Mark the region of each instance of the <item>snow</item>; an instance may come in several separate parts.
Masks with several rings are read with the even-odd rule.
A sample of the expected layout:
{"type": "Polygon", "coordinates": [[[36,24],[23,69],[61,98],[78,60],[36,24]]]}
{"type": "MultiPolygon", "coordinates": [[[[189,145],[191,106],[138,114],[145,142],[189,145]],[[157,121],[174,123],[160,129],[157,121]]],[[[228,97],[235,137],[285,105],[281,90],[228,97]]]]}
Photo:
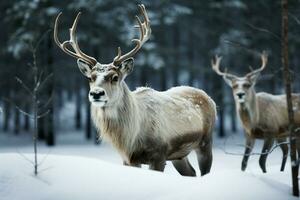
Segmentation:
{"type": "MultiPolygon", "coordinates": [[[[43,145],[38,146],[40,154],[38,158],[41,163],[38,176],[34,177],[32,164],[26,159],[33,159],[32,148],[25,134],[17,137],[0,135],[0,200],[17,200],[21,199],[40,200],[50,200],[109,199],[147,199],[152,200],[159,199],[163,200],[224,199],[273,199],[292,199],[297,199],[291,196],[290,163],[287,164],[285,172],[280,172],[281,154],[280,149],[276,149],[268,158],[267,165],[267,174],[262,173],[258,164],[258,156],[251,156],[246,172],[241,172],[240,168],[241,156],[234,156],[223,152],[224,140],[216,139],[213,151],[214,159],[211,173],[203,177],[182,177],[175,170],[170,162],[168,162],[164,173],[151,171],[145,165],[143,169],[123,166],[120,157],[110,145],[106,143],[96,146],[90,141],[85,141],[82,132],[74,132],[72,133],[58,134],[58,142],[56,147],[50,148],[43,145]]],[[[243,137],[236,136],[226,141],[226,151],[233,152],[243,152],[243,148],[236,144],[243,143],[243,137]]],[[[192,153],[189,157],[198,174],[196,155],[192,153]]],[[[262,143],[257,141],[255,152],[260,151],[262,143]]]]}

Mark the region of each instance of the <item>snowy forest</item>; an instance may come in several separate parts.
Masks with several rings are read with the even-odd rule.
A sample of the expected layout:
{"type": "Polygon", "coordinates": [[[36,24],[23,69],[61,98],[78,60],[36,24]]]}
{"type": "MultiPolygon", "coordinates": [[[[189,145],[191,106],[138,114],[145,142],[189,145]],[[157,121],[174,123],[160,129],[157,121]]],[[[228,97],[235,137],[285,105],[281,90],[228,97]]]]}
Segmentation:
{"type": "Polygon", "coordinates": [[[19,199],[62,199],[180,199],[299,199],[298,176],[300,145],[297,139],[300,129],[300,35],[300,0],[259,0],[255,1],[237,0],[94,0],[63,1],[55,0],[13,0],[0,2],[0,24],[3,29],[0,33],[0,199],[6,200],[19,199]],[[104,107],[102,101],[106,96],[105,103],[117,95],[124,95],[117,100],[123,106],[134,104],[139,105],[124,109],[122,118],[116,111],[119,124],[110,123],[105,127],[104,107]],[[103,85],[101,77],[110,79],[103,85]],[[64,49],[64,42],[69,40],[68,48],[64,49]],[[137,52],[132,52],[132,48],[137,48],[137,52]]]}

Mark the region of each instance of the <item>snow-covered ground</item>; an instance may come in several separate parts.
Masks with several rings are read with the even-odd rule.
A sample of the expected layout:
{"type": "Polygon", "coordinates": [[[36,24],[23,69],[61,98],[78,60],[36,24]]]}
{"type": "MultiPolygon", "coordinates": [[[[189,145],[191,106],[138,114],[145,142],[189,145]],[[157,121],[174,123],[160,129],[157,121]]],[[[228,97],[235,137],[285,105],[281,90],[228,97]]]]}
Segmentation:
{"type": "MultiPolygon", "coordinates": [[[[240,172],[241,156],[234,156],[224,152],[224,147],[227,152],[242,153],[244,148],[237,144],[243,144],[243,136],[238,136],[227,138],[225,146],[225,140],[215,139],[213,153],[214,159],[211,173],[206,176],[192,178],[180,176],[175,170],[170,162],[168,162],[164,173],[149,171],[145,165],[142,169],[122,166],[120,157],[109,144],[94,145],[92,141],[84,141],[83,134],[79,132],[61,133],[57,136],[57,147],[49,148],[43,145],[39,145],[39,160],[41,164],[39,168],[40,173],[36,178],[33,174],[33,167],[29,160],[33,160],[32,149],[29,137],[25,135],[17,137],[0,134],[0,200],[46,200],[117,199],[147,199],[151,200],[158,199],[182,200],[205,199],[250,199],[276,200],[297,199],[291,196],[290,163],[287,164],[285,172],[280,172],[281,152],[278,148],[268,157],[267,166],[268,173],[263,175],[258,164],[258,156],[251,156],[246,172],[240,172]]],[[[190,158],[192,164],[199,174],[195,153],[191,153],[190,158]]],[[[257,141],[255,152],[260,152],[262,143],[257,141]]]]}

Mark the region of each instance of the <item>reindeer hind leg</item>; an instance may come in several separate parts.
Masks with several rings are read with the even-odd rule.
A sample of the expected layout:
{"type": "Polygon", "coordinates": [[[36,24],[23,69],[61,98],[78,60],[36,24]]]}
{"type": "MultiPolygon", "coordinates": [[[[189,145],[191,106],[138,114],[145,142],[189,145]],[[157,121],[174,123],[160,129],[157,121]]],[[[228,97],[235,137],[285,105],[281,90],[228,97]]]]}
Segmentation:
{"type": "Polygon", "coordinates": [[[259,164],[264,174],[265,172],[266,174],[266,161],[270,150],[273,145],[274,141],[274,140],[270,138],[266,138],[264,142],[263,148],[261,154],[261,155],[259,159],[259,164]]]}
{"type": "Polygon", "coordinates": [[[190,163],[187,157],[185,157],[179,160],[173,160],[172,163],[177,171],[182,175],[185,176],[196,176],[196,173],[194,169],[190,163]]]}
{"type": "Polygon", "coordinates": [[[204,175],[209,173],[212,165],[213,156],[212,155],[212,138],[210,132],[209,134],[208,132],[209,136],[205,135],[203,136],[202,140],[199,144],[198,149],[196,149],[196,153],[200,170],[201,172],[201,176],[205,176],[204,175]]]}
{"type": "Polygon", "coordinates": [[[289,152],[288,145],[285,143],[283,142],[287,142],[286,141],[285,137],[284,139],[277,139],[278,144],[280,144],[280,148],[281,148],[283,154],[281,167],[280,170],[280,171],[284,171],[288,155],[288,150],[289,152]]]}

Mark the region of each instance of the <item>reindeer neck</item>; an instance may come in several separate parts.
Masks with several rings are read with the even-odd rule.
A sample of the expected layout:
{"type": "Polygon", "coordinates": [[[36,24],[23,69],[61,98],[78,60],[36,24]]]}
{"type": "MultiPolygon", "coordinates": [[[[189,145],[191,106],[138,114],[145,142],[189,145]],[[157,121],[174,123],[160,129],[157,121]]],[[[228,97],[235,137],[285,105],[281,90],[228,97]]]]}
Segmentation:
{"type": "Polygon", "coordinates": [[[135,134],[137,134],[133,132],[137,130],[136,125],[137,124],[135,115],[137,111],[137,103],[134,97],[124,81],[121,86],[121,93],[118,102],[115,102],[113,106],[103,107],[105,108],[92,107],[92,114],[94,122],[96,126],[100,131],[101,136],[108,140],[110,140],[113,144],[120,152],[121,154],[126,155],[130,154],[132,152],[124,152],[131,149],[132,149],[135,142],[135,134]]]}
{"type": "Polygon", "coordinates": [[[252,89],[251,93],[251,97],[243,104],[236,103],[238,113],[242,121],[243,125],[249,129],[249,130],[257,125],[259,117],[258,112],[257,104],[256,93],[254,89],[252,89]]]}
{"type": "Polygon", "coordinates": [[[118,118],[120,119],[124,118],[128,118],[128,114],[130,114],[134,109],[136,105],[134,97],[125,82],[122,82],[121,85],[120,93],[119,97],[117,101],[113,103],[113,105],[108,106],[101,109],[102,110],[103,118],[110,119],[114,119],[118,118]]]}

